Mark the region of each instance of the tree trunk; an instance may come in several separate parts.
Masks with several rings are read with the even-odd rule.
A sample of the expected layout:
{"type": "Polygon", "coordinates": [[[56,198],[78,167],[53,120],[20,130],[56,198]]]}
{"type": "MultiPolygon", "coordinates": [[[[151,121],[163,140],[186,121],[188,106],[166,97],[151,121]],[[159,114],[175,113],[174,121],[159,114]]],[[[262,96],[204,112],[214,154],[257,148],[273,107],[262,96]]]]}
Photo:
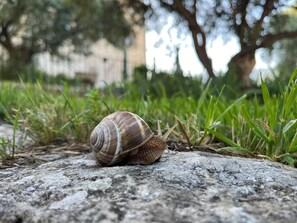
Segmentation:
{"type": "Polygon", "coordinates": [[[31,74],[32,69],[29,73],[27,68],[33,69],[32,62],[33,56],[34,54],[28,49],[15,48],[11,47],[12,48],[5,48],[7,53],[8,59],[1,68],[1,74],[2,78],[10,80],[18,80],[20,75],[21,75],[23,79],[25,76],[30,75],[27,77],[34,74],[31,74]]]}
{"type": "Polygon", "coordinates": [[[233,83],[239,84],[240,90],[243,90],[251,87],[250,75],[256,63],[255,56],[255,52],[251,52],[247,53],[239,53],[234,56],[230,61],[228,65],[229,68],[226,74],[226,75],[231,81],[233,83]]]}
{"type": "Polygon", "coordinates": [[[25,49],[21,50],[22,49],[15,49],[15,48],[13,49],[8,51],[9,55],[10,62],[11,61],[16,62],[21,65],[25,65],[24,66],[28,65],[32,62],[33,54],[29,49],[25,49]]]}

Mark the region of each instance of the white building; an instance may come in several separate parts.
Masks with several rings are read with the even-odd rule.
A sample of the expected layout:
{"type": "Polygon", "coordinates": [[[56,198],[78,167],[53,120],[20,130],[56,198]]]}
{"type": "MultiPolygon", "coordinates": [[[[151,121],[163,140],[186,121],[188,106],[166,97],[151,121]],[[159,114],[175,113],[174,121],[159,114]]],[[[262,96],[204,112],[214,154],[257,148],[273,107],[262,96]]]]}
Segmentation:
{"type": "MultiPolygon", "coordinates": [[[[122,81],[124,68],[124,51],[115,47],[104,39],[102,39],[95,43],[91,48],[92,54],[88,56],[73,54],[70,55],[69,60],[62,60],[46,53],[39,55],[36,59],[37,64],[40,69],[51,75],[63,74],[69,77],[77,77],[88,82],[92,81],[95,86],[99,87],[107,83],[117,82],[122,81]]],[[[145,64],[146,60],[145,55],[145,27],[135,27],[135,35],[130,46],[126,49],[127,61],[127,68],[128,78],[131,78],[133,69],[137,66],[145,64]]]]}

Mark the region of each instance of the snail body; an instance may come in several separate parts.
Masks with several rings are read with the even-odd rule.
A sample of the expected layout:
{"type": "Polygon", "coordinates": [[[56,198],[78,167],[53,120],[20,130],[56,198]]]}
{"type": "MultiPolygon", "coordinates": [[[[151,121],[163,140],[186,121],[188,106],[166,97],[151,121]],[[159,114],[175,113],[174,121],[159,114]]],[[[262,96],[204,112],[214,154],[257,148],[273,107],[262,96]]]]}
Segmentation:
{"type": "Polygon", "coordinates": [[[103,166],[111,166],[117,164],[151,164],[160,159],[161,155],[167,147],[166,139],[160,135],[155,135],[144,120],[134,113],[123,111],[118,111],[106,116],[93,130],[90,137],[90,142],[92,149],[92,151],[97,161],[103,166]]]}

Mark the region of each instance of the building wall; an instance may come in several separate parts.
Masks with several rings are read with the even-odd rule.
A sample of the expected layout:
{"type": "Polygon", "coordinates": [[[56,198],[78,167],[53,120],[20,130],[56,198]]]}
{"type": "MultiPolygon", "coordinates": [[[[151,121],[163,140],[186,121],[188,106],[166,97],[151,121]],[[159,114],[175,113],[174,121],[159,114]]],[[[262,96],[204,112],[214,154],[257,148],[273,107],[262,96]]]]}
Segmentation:
{"type": "MultiPolygon", "coordinates": [[[[52,75],[64,74],[70,77],[78,77],[84,79],[84,78],[93,80],[95,86],[99,87],[104,85],[105,83],[109,84],[113,82],[117,82],[122,81],[124,64],[124,51],[115,47],[104,39],[102,39],[95,43],[91,48],[92,55],[88,56],[73,54],[69,58],[69,60],[62,60],[51,56],[47,53],[38,56],[36,59],[37,64],[40,69],[52,75]]],[[[141,65],[146,63],[145,52],[145,27],[135,27],[135,37],[129,47],[127,47],[127,62],[128,78],[131,78],[134,67],[141,65]]]]}

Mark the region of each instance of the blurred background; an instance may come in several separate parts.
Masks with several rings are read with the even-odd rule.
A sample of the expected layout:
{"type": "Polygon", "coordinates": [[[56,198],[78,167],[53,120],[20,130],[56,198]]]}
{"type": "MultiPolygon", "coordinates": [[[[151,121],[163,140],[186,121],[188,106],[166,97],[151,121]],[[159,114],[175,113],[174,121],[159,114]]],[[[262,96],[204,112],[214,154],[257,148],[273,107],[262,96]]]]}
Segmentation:
{"type": "Polygon", "coordinates": [[[260,75],[267,79],[269,88],[273,91],[278,92],[278,85],[285,85],[297,64],[297,0],[225,0],[221,1],[211,0],[90,0],[86,1],[70,0],[0,0],[0,81],[16,81],[32,82],[41,81],[47,84],[62,84],[66,82],[70,85],[85,89],[112,86],[119,92],[124,91],[127,84],[137,84],[139,93],[149,93],[156,96],[181,94],[198,97],[206,83],[212,78],[213,89],[219,89],[224,85],[228,86],[229,94],[240,93],[257,89],[260,75]]]}

